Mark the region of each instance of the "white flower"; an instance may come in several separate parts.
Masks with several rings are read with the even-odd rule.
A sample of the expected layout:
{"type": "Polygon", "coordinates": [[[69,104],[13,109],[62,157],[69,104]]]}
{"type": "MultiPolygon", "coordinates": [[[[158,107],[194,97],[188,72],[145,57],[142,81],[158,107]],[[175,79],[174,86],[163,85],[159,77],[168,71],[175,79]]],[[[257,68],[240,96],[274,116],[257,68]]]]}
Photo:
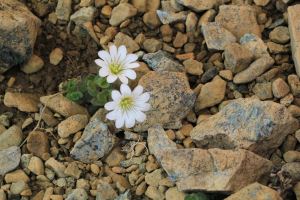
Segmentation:
{"type": "Polygon", "coordinates": [[[135,121],[139,122],[143,122],[146,118],[146,116],[143,112],[150,110],[150,104],[146,102],[149,100],[150,96],[148,92],[143,93],[143,86],[137,86],[132,92],[128,85],[122,84],[120,88],[120,92],[116,90],[112,90],[112,99],[114,100],[105,104],[105,110],[111,111],[105,117],[110,120],[115,120],[115,124],[116,128],[120,128],[124,126],[124,123],[126,128],[131,128],[135,125],[135,121]]]}
{"type": "Polygon", "coordinates": [[[107,77],[107,81],[108,83],[112,83],[118,79],[123,83],[128,84],[128,78],[132,80],[136,78],[136,74],[134,70],[131,69],[139,67],[139,63],[135,62],[138,58],[137,55],[133,54],[127,54],[127,51],[125,46],[123,45],[118,48],[114,45],[109,46],[109,52],[103,50],[98,52],[98,56],[102,59],[96,59],[94,62],[102,68],[99,71],[99,76],[103,77],[107,77]]]}

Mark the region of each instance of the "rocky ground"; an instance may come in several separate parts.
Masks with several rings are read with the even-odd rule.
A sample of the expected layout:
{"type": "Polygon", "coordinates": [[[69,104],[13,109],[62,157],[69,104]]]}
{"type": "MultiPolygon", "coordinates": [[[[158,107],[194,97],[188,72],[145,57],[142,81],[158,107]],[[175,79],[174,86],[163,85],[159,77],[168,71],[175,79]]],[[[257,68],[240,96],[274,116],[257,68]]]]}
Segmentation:
{"type": "Polygon", "coordinates": [[[186,199],[221,200],[254,200],[287,200],[300,199],[300,131],[299,127],[300,103],[300,3],[295,0],[116,0],[0,0],[0,192],[0,200],[86,200],[90,199],[105,200],[149,199],[158,200],[182,200],[186,199]],[[106,49],[111,44],[125,45],[129,53],[136,53],[139,57],[140,67],[136,69],[138,79],[129,83],[132,87],[141,84],[150,95],[151,110],[147,112],[147,120],[131,129],[116,129],[113,123],[105,118],[106,112],[104,108],[96,108],[87,104],[79,105],[69,100],[61,93],[60,84],[68,79],[82,77],[88,74],[97,74],[99,69],[94,62],[100,49],[106,49]]]}

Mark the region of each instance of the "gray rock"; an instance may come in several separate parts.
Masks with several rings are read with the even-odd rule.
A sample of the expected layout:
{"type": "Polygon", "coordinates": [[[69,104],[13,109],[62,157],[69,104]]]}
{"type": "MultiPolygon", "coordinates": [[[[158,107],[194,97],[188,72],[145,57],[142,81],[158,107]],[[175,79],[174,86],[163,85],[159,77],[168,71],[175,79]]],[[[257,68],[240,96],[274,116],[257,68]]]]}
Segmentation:
{"type": "Polygon", "coordinates": [[[300,181],[300,162],[290,162],[292,163],[287,163],[282,166],[281,171],[284,173],[288,174],[291,178],[292,180],[296,181],[300,181]]]}
{"type": "Polygon", "coordinates": [[[224,50],[226,45],[233,43],[235,43],[237,39],[236,38],[232,33],[224,28],[219,24],[215,22],[208,22],[207,24],[203,24],[201,29],[203,33],[206,43],[207,46],[209,50],[224,50]]]}
{"type": "Polygon", "coordinates": [[[69,21],[70,16],[72,9],[71,11],[72,7],[71,9],[72,4],[72,0],[58,0],[56,8],[55,13],[57,17],[57,19],[62,20],[69,21]]]}
{"type": "Polygon", "coordinates": [[[164,154],[163,152],[164,150],[173,149],[177,149],[176,143],[169,139],[164,130],[161,126],[155,126],[148,129],[148,135],[147,142],[149,150],[149,152],[155,156],[158,162],[160,162],[164,154]]]}
{"type": "Polygon", "coordinates": [[[14,125],[2,133],[0,135],[0,150],[3,150],[10,147],[14,146],[18,146],[22,141],[23,136],[22,131],[18,126],[14,125]]]}
{"type": "Polygon", "coordinates": [[[233,100],[218,113],[203,121],[194,128],[191,132],[191,137],[197,146],[207,148],[222,148],[226,149],[241,148],[247,149],[261,155],[267,154],[281,145],[287,135],[295,132],[299,126],[298,122],[288,111],[283,105],[270,101],[263,101],[253,98],[240,98],[242,99],[233,100]]]}
{"type": "Polygon", "coordinates": [[[233,82],[236,84],[241,84],[248,83],[254,80],[270,68],[271,68],[274,63],[274,59],[270,56],[263,56],[252,62],[248,68],[238,73],[234,76],[233,82]]]}
{"type": "Polygon", "coordinates": [[[107,125],[102,122],[99,118],[95,117],[88,124],[84,130],[82,137],[76,142],[73,148],[70,153],[73,158],[81,161],[85,163],[90,163],[94,161],[96,161],[104,156],[111,150],[114,145],[115,141],[114,137],[110,132],[108,129],[107,125]]]}
{"type": "Polygon", "coordinates": [[[177,0],[178,3],[191,9],[197,12],[200,12],[211,9],[212,8],[216,5],[217,5],[218,1],[219,0],[177,0]]]}
{"type": "Polygon", "coordinates": [[[184,11],[176,13],[174,12],[158,10],[156,11],[158,18],[159,16],[160,21],[164,24],[169,24],[177,22],[183,22],[185,21],[187,17],[187,13],[184,11]]]}
{"type": "Polygon", "coordinates": [[[189,149],[167,150],[164,154],[161,164],[171,180],[176,181],[176,184],[179,191],[190,191],[199,190],[209,192],[231,192],[236,191],[254,182],[259,181],[265,176],[269,174],[272,168],[272,162],[249,151],[241,149],[237,150],[232,150],[210,149],[207,150],[194,148],[189,149]]]}
{"type": "Polygon", "coordinates": [[[114,199],[117,200],[131,200],[132,198],[132,194],[131,196],[130,190],[127,190],[127,191],[122,194],[121,194],[116,198],[114,199]]]}
{"type": "Polygon", "coordinates": [[[20,2],[16,0],[0,0],[0,17],[1,21],[0,26],[0,74],[6,71],[12,67],[19,64],[26,62],[30,58],[32,54],[38,30],[42,22],[35,16],[34,16],[26,6],[20,2]]]}
{"type": "Polygon", "coordinates": [[[257,59],[263,56],[268,56],[269,54],[267,49],[268,49],[267,45],[265,44],[263,40],[254,34],[247,33],[241,37],[240,40],[240,44],[244,47],[251,51],[256,59],[257,59]]]}
{"type": "Polygon", "coordinates": [[[145,121],[135,126],[134,130],[138,132],[142,132],[147,130],[154,125],[161,124],[165,129],[169,128],[176,129],[182,127],[181,121],[190,111],[193,107],[196,97],[195,93],[191,90],[186,76],[184,73],[176,72],[158,72],[150,71],[140,79],[139,84],[144,88],[145,92],[149,92],[151,96],[150,97],[149,103],[151,107],[149,111],[146,112],[147,117],[145,121]]]}
{"type": "Polygon", "coordinates": [[[20,163],[21,155],[21,151],[19,147],[15,146],[2,150],[0,150],[0,175],[2,176],[18,167],[19,163],[20,163]]]}
{"type": "Polygon", "coordinates": [[[67,197],[66,200],[88,200],[88,195],[85,190],[81,188],[76,188],[78,189],[74,189],[67,197]]]}
{"type": "Polygon", "coordinates": [[[171,55],[164,51],[160,50],[154,53],[150,53],[146,54],[143,56],[143,60],[147,63],[149,67],[155,71],[166,71],[183,72],[185,67],[173,59],[171,55]]]}
{"type": "Polygon", "coordinates": [[[89,6],[91,7],[85,7],[81,8],[73,14],[71,15],[70,20],[74,22],[75,24],[79,26],[85,23],[85,22],[92,21],[94,18],[96,14],[97,9],[95,7],[89,6]]]}

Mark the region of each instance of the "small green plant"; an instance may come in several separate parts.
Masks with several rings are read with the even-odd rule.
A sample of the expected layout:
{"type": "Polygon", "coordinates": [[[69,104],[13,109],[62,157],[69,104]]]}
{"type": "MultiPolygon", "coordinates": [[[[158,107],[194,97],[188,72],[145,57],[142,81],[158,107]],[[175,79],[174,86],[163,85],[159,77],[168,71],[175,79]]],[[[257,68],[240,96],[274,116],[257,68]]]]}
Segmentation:
{"type": "Polygon", "coordinates": [[[195,193],[189,194],[185,196],[185,200],[210,200],[206,194],[199,192],[197,193],[195,193]]]}
{"type": "Polygon", "coordinates": [[[81,79],[72,79],[63,84],[63,87],[64,95],[69,99],[80,104],[89,103],[93,105],[94,106],[104,106],[108,101],[111,94],[112,89],[110,84],[106,82],[106,78],[101,77],[94,75],[89,75],[81,79]]]}

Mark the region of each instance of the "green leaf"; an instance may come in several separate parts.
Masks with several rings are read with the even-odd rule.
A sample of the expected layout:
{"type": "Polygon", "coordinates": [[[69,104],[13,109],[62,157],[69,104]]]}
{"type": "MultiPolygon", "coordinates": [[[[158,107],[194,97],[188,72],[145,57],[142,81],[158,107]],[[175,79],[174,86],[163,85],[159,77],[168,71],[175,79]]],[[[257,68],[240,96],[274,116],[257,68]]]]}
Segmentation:
{"type": "Polygon", "coordinates": [[[195,193],[189,194],[185,196],[185,200],[209,200],[209,199],[206,194],[199,192],[197,193],[195,193]]]}
{"type": "Polygon", "coordinates": [[[97,88],[96,84],[91,80],[88,80],[87,83],[87,90],[88,94],[94,97],[96,96],[98,91],[97,88]]]}
{"type": "Polygon", "coordinates": [[[107,83],[106,78],[100,77],[96,77],[94,80],[94,81],[96,84],[97,85],[100,87],[104,89],[110,87],[110,85],[111,84],[107,83]]]}
{"type": "Polygon", "coordinates": [[[70,80],[66,83],[64,88],[67,93],[70,92],[76,91],[77,89],[77,84],[76,80],[72,79],[73,80],[70,80]]]}
{"type": "Polygon", "coordinates": [[[84,95],[79,91],[77,91],[73,92],[67,93],[66,97],[70,100],[76,102],[77,102],[82,98],[83,98],[84,95]]]}

